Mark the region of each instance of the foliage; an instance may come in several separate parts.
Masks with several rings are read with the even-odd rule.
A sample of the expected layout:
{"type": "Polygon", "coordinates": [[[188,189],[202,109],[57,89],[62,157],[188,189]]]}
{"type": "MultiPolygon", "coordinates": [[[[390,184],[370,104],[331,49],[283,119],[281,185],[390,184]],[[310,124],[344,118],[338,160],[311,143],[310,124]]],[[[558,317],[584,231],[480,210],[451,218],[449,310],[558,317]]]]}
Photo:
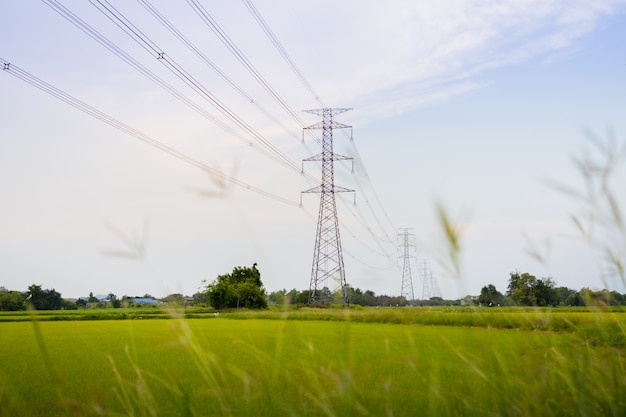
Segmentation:
{"type": "Polygon", "coordinates": [[[122,304],[121,300],[119,300],[117,296],[113,293],[109,293],[106,298],[106,300],[110,303],[113,308],[121,308],[122,304]]]}
{"type": "Polygon", "coordinates": [[[527,273],[520,273],[516,271],[510,274],[507,294],[514,304],[524,306],[545,306],[556,305],[556,294],[553,281],[549,278],[543,279],[538,279],[534,276],[527,273]]]}
{"type": "Polygon", "coordinates": [[[52,310],[61,309],[63,305],[61,294],[53,289],[47,289],[43,290],[41,286],[33,284],[28,289],[26,299],[36,310],[52,310]]]}
{"type": "Polygon", "coordinates": [[[10,311],[25,310],[25,302],[23,294],[17,291],[0,291],[0,311],[10,311]]]}
{"type": "Polygon", "coordinates": [[[255,264],[251,267],[234,267],[232,273],[218,276],[216,280],[207,285],[207,294],[210,305],[217,309],[232,308],[247,308],[252,309],[267,308],[266,294],[261,280],[260,273],[255,264]]]}
{"type": "Polygon", "coordinates": [[[169,304],[174,305],[180,306],[184,305],[186,301],[186,297],[184,295],[177,293],[173,294],[170,294],[161,300],[162,301],[169,304]]]}
{"type": "Polygon", "coordinates": [[[494,306],[498,306],[505,305],[505,299],[503,295],[496,288],[493,284],[489,284],[481,289],[481,293],[478,300],[481,305],[493,307],[494,306]]]}
{"type": "Polygon", "coordinates": [[[199,291],[195,293],[192,295],[193,305],[207,305],[208,303],[208,296],[206,291],[199,291]]]}

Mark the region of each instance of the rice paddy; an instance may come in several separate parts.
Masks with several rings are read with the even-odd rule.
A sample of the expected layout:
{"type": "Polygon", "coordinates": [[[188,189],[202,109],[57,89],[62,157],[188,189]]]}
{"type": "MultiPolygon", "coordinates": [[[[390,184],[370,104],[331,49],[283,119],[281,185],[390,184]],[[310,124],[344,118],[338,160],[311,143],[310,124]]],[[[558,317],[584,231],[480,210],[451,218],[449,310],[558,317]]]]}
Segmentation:
{"type": "Polygon", "coordinates": [[[121,416],[264,416],[353,416],[456,415],[462,416],[623,415],[626,411],[626,341],[624,334],[626,314],[620,311],[504,309],[500,311],[483,309],[370,308],[355,311],[303,309],[289,312],[235,312],[217,315],[205,313],[210,319],[185,318],[172,312],[169,320],[85,320],[21,321],[0,323],[0,416],[30,416],[100,415],[121,416]]]}

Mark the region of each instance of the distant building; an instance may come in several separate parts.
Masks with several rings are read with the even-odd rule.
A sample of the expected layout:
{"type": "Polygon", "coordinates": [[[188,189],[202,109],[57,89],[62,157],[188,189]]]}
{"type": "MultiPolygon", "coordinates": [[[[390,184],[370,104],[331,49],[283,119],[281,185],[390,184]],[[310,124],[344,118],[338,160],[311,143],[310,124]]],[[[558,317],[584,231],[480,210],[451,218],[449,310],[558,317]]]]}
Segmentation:
{"type": "Polygon", "coordinates": [[[153,305],[157,304],[157,299],[138,297],[136,297],[132,299],[132,302],[136,304],[148,304],[153,305]]]}

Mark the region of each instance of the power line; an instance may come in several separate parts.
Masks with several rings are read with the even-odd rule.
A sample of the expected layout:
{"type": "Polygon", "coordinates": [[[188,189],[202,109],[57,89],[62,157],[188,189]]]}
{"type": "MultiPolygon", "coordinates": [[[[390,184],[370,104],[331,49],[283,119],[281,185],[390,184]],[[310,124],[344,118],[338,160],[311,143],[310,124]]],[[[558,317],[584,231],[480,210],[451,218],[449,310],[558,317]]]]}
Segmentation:
{"type": "MultiPolygon", "coordinates": [[[[68,11],[74,17],[75,21],[58,10],[56,11],[141,73],[222,128],[229,133],[248,144],[259,142],[262,146],[256,148],[273,159],[297,172],[302,172],[301,168],[276,148],[277,153],[261,141],[251,142],[222,121],[209,113],[152,73],[127,54],[68,11]]],[[[210,102],[206,94],[212,94],[190,75],[167,54],[162,51],[157,45],[105,0],[90,0],[92,4],[111,19],[117,21],[116,25],[122,29],[137,42],[144,42],[142,48],[147,51],[170,69],[180,79],[191,88],[210,102]]],[[[295,120],[302,125],[302,121],[269,83],[251,63],[200,3],[194,0],[187,0],[188,3],[216,35],[273,98],[295,120]]],[[[283,58],[316,100],[321,100],[258,11],[250,0],[243,0],[246,6],[283,58]]],[[[386,239],[376,236],[365,215],[357,208],[357,214],[352,213],[385,253],[383,246],[392,241],[379,219],[369,199],[364,199],[376,224],[381,230],[386,239]]],[[[354,153],[360,159],[365,178],[374,197],[385,218],[391,223],[366,170],[355,143],[351,141],[354,148],[354,153]]],[[[233,85],[229,84],[246,100],[256,102],[232,80],[233,85]]],[[[64,8],[55,0],[42,0],[51,7],[64,8]]],[[[222,114],[229,118],[238,127],[247,130],[235,121],[238,116],[233,112],[234,120],[220,110],[222,114]]],[[[177,29],[172,25],[168,30],[176,36],[177,29]]],[[[139,0],[145,7],[149,5],[148,0],[139,0]]],[[[360,187],[364,191],[367,196],[366,188],[360,187]]],[[[190,49],[195,46],[189,42],[190,49]]],[[[272,117],[268,112],[264,111],[267,116],[272,117]]],[[[231,110],[225,107],[226,112],[231,110]]],[[[180,38],[181,42],[186,43],[180,38]]]]}
{"type": "Polygon", "coordinates": [[[296,172],[301,172],[300,166],[279,150],[208,90],[203,84],[190,74],[180,65],[168,55],[138,28],[106,0],[90,0],[90,3],[93,5],[112,21],[132,39],[147,51],[154,55],[157,60],[163,64],[180,79],[200,95],[237,126],[245,131],[257,141],[276,156],[283,163],[296,172]]]}
{"type": "MultiPolygon", "coordinates": [[[[321,103],[321,98],[315,91],[276,36],[269,25],[256,8],[251,0],[242,0],[263,31],[280,54],[308,91],[312,94],[313,98],[321,103]]],[[[384,208],[367,172],[363,161],[354,142],[351,129],[349,134],[345,133],[349,137],[356,157],[361,163],[364,175],[369,186],[384,216],[389,222],[389,224],[393,224],[384,208]]],[[[365,201],[370,210],[375,222],[380,228],[386,239],[387,243],[394,243],[394,241],[383,227],[368,199],[365,197],[365,201]]],[[[375,239],[380,239],[374,235],[372,230],[367,224],[367,220],[361,215],[362,220],[365,224],[365,228],[370,232],[375,239]]],[[[362,192],[365,189],[361,188],[362,192]]]]}
{"type": "Polygon", "coordinates": [[[211,167],[143,133],[104,113],[27,72],[5,60],[0,57],[0,63],[3,67],[3,71],[12,75],[91,116],[96,118],[152,147],[157,149],[190,165],[197,167],[214,178],[233,184],[279,202],[293,206],[299,207],[298,203],[276,195],[237,179],[211,167]]]}
{"type": "MultiPolygon", "coordinates": [[[[104,36],[56,0],[41,0],[43,2],[60,15],[126,63],[192,109],[225,131],[248,145],[253,145],[255,142],[251,142],[222,121],[214,116],[161,78],[149,70],[143,65],[104,36]]],[[[279,151],[267,146],[255,147],[255,148],[280,163],[288,166],[297,172],[301,173],[301,168],[287,157],[279,151]]],[[[266,145],[262,141],[261,145],[266,145]]]]}
{"type": "Polygon", "coordinates": [[[280,121],[270,113],[264,107],[260,105],[258,101],[252,97],[212,61],[207,56],[174,25],[147,0],[138,0],[141,5],[174,36],[182,43],[216,74],[228,85],[249,103],[255,107],[272,121],[282,128],[286,132],[291,135],[298,137],[280,121]]]}
{"type": "Polygon", "coordinates": [[[292,59],[289,54],[275,35],[260,13],[258,11],[251,0],[242,0],[259,25],[287,63],[316,101],[323,107],[325,107],[321,101],[320,96],[315,91],[292,59]]]}
{"type": "Polygon", "coordinates": [[[209,12],[196,0],[187,0],[187,2],[206,25],[246,69],[268,93],[284,110],[288,114],[304,128],[304,123],[298,115],[277,92],[265,78],[248,59],[215,20],[209,12]]]}
{"type": "MultiPolygon", "coordinates": [[[[356,145],[356,144],[351,135],[350,142],[353,148],[355,155],[357,159],[360,163],[363,174],[374,196],[374,198],[382,212],[384,216],[393,228],[393,223],[388,215],[376,190],[366,169],[361,156],[356,145]]],[[[386,231],[381,229],[388,240],[388,243],[392,241],[389,235],[386,231]]],[[[369,206],[369,199],[365,199],[366,202],[369,206]]],[[[377,222],[380,223],[376,217],[377,222]]],[[[372,210],[373,213],[373,207],[372,210]]]]}

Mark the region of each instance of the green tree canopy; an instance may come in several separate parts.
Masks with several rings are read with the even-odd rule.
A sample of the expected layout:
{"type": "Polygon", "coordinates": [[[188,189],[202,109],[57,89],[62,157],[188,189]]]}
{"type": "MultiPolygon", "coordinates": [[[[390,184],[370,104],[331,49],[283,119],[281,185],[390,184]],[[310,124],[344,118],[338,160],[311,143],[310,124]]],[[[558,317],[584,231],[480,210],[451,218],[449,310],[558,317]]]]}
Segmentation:
{"type": "Polygon", "coordinates": [[[252,309],[267,308],[266,294],[261,280],[260,273],[255,264],[251,267],[235,267],[230,274],[219,275],[216,280],[207,285],[207,294],[209,302],[215,309],[232,308],[248,308],[252,309]]]}
{"type": "Polygon", "coordinates": [[[25,309],[24,298],[23,294],[18,291],[14,291],[2,290],[0,293],[0,311],[12,311],[23,310],[25,309]]]}
{"type": "Polygon", "coordinates": [[[538,279],[534,276],[527,273],[520,273],[516,271],[511,273],[510,276],[507,294],[515,305],[532,306],[543,306],[554,305],[556,302],[556,294],[555,285],[551,278],[538,279]]]}
{"type": "Polygon", "coordinates": [[[47,289],[43,290],[41,286],[34,284],[28,287],[27,295],[26,299],[31,303],[36,310],[54,310],[61,309],[63,305],[61,294],[53,289],[47,289]]]}
{"type": "Polygon", "coordinates": [[[486,306],[490,306],[503,305],[504,303],[504,296],[496,288],[493,284],[489,284],[481,289],[481,293],[478,299],[479,303],[486,306]]]}

